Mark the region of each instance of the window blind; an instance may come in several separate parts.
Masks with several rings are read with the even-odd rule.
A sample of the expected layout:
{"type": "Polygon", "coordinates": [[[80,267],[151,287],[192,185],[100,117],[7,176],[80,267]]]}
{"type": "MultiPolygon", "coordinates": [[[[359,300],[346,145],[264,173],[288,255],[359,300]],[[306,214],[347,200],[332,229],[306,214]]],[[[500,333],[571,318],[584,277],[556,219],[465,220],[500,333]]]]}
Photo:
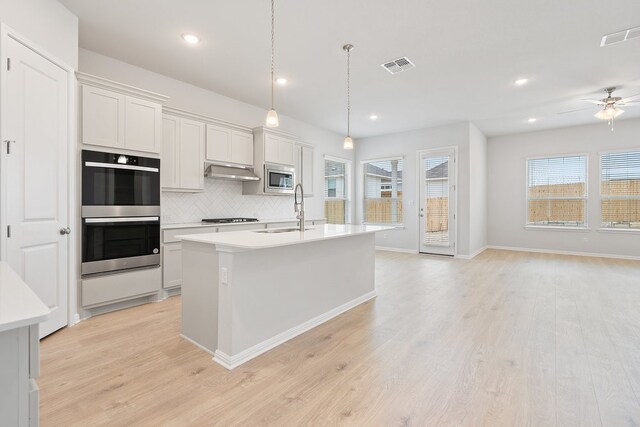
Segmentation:
{"type": "Polygon", "coordinates": [[[421,159],[424,163],[423,167],[425,172],[425,188],[424,213],[425,229],[424,244],[434,246],[449,246],[449,166],[449,156],[443,156],[441,157],[428,157],[421,159]]]}
{"type": "Polygon", "coordinates": [[[325,159],[324,178],[325,178],[324,199],[324,210],[327,223],[332,224],[343,224],[346,222],[347,202],[346,193],[347,195],[347,170],[346,163],[335,160],[325,159]]]}
{"type": "Polygon", "coordinates": [[[364,181],[364,223],[387,224],[401,224],[403,219],[402,192],[403,168],[403,162],[402,158],[394,158],[367,162],[363,163],[364,181]]]}
{"type": "Polygon", "coordinates": [[[640,229],[640,151],[607,153],[600,156],[601,181],[600,185],[601,201],[601,227],[617,229],[640,229]]]}
{"type": "Polygon", "coordinates": [[[587,158],[584,154],[576,156],[570,156],[530,159],[527,162],[527,225],[558,226],[575,226],[582,227],[586,226],[587,182],[587,158]]]}

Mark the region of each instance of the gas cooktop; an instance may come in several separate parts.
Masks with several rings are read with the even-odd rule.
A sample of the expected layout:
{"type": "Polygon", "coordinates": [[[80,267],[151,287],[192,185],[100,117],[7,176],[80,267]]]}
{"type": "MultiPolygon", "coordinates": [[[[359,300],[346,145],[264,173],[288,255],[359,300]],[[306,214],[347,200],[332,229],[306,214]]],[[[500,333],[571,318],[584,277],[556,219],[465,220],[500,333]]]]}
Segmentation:
{"type": "Polygon", "coordinates": [[[202,222],[209,223],[215,223],[219,224],[228,223],[237,223],[252,222],[256,222],[259,220],[256,218],[212,218],[208,219],[202,219],[202,222]]]}

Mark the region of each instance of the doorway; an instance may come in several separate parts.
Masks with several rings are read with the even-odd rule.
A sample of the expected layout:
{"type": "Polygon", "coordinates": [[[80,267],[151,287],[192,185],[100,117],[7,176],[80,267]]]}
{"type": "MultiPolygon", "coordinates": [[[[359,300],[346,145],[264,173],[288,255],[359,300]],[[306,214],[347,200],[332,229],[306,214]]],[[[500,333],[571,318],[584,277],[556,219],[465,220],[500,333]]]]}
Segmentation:
{"type": "Polygon", "coordinates": [[[425,253],[455,256],[456,229],[455,225],[456,217],[456,148],[451,148],[419,151],[419,205],[420,237],[419,252],[425,253]]]}

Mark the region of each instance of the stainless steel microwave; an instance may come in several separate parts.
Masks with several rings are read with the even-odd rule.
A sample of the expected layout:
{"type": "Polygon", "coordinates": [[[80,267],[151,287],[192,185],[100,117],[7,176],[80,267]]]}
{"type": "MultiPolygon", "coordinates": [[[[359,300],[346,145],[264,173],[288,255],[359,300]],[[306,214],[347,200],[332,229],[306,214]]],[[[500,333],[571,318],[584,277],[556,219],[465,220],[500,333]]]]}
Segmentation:
{"type": "Polygon", "coordinates": [[[285,194],[293,194],[295,185],[295,168],[269,164],[265,164],[264,169],[264,193],[285,194]]]}

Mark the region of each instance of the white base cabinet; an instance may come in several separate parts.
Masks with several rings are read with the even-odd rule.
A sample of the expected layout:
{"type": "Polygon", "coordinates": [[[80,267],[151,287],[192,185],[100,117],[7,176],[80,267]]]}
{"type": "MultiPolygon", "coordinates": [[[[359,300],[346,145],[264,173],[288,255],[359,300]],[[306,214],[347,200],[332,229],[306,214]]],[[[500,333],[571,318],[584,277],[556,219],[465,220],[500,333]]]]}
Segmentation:
{"type": "Polygon", "coordinates": [[[39,389],[35,380],[39,374],[39,351],[38,324],[18,328],[0,332],[0,426],[39,426],[39,389]]]}

